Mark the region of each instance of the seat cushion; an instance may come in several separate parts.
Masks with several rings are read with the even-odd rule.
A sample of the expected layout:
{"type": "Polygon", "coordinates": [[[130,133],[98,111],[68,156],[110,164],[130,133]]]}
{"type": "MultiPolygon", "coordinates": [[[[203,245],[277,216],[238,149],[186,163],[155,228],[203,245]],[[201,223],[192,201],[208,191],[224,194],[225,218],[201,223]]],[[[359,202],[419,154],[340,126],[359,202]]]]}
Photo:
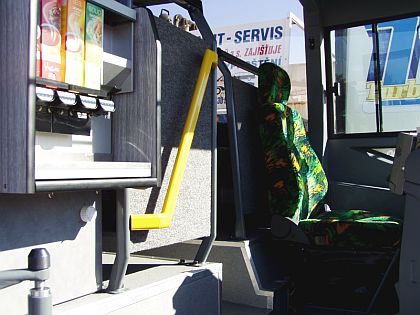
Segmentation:
{"type": "Polygon", "coordinates": [[[260,118],[259,127],[262,148],[264,153],[265,166],[267,179],[268,199],[268,203],[271,213],[280,215],[291,218],[296,218],[297,223],[300,217],[303,206],[305,189],[304,188],[304,179],[299,172],[300,165],[295,154],[292,150],[292,143],[287,138],[287,133],[283,132],[283,129],[281,121],[284,116],[284,111],[277,110],[280,108],[285,108],[284,105],[278,104],[262,105],[259,110],[260,118]]]}
{"type": "Polygon", "coordinates": [[[299,172],[303,178],[304,182],[304,196],[303,207],[300,219],[306,219],[312,215],[314,215],[317,207],[323,200],[328,190],[328,183],[327,178],[321,163],[312,147],[311,146],[307,137],[302,117],[300,115],[296,110],[290,108],[290,112],[288,126],[292,126],[293,134],[293,150],[298,158],[296,159],[300,165],[300,169],[299,172]]]}
{"type": "Polygon", "coordinates": [[[375,216],[370,212],[362,210],[348,210],[344,211],[334,211],[321,213],[312,218],[300,221],[299,226],[307,235],[314,245],[323,246],[329,246],[347,248],[361,248],[365,249],[370,248],[391,248],[396,246],[400,243],[402,231],[402,225],[400,219],[385,215],[375,216]]]}

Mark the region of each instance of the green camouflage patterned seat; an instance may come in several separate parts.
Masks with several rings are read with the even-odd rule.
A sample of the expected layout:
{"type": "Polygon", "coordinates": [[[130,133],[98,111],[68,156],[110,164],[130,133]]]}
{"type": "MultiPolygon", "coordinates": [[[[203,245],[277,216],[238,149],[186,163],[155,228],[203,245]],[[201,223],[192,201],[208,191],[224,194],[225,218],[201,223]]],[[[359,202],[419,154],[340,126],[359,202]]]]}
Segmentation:
{"type": "Polygon", "coordinates": [[[323,199],[328,188],[328,183],[321,165],[315,153],[309,144],[302,119],[298,112],[286,106],[290,92],[290,79],[284,70],[270,63],[265,63],[260,67],[258,96],[259,108],[259,127],[261,142],[265,157],[265,163],[268,177],[269,205],[272,213],[295,219],[296,224],[302,219],[306,219],[315,209],[319,202],[323,199]]]}
{"type": "Polygon", "coordinates": [[[261,64],[259,71],[258,108],[259,130],[265,161],[268,183],[268,201],[271,212],[292,219],[308,236],[314,245],[330,245],[344,247],[392,247],[399,243],[401,235],[401,226],[399,220],[386,216],[375,216],[368,211],[356,210],[324,212],[319,205],[322,201],[328,189],[328,182],[321,164],[309,143],[301,116],[298,112],[286,105],[290,92],[290,79],[285,71],[272,63],[261,64]]]}

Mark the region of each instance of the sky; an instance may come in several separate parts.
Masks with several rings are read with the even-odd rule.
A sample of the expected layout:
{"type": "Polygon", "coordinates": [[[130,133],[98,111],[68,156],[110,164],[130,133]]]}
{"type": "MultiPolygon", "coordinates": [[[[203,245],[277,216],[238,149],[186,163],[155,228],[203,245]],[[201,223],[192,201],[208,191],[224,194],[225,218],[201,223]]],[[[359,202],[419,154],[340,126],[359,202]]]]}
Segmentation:
{"type": "MultiPolygon", "coordinates": [[[[206,0],[202,0],[204,10],[204,14],[209,24],[212,29],[220,27],[267,21],[287,18],[290,12],[294,13],[297,17],[303,21],[303,11],[302,6],[298,0],[206,0]]],[[[303,31],[296,26],[291,29],[290,51],[289,62],[292,64],[305,62],[303,31]]],[[[180,13],[184,16],[188,16],[187,12],[175,4],[150,7],[155,15],[159,15],[162,8],[167,9],[172,17],[176,14],[180,13]]]]}

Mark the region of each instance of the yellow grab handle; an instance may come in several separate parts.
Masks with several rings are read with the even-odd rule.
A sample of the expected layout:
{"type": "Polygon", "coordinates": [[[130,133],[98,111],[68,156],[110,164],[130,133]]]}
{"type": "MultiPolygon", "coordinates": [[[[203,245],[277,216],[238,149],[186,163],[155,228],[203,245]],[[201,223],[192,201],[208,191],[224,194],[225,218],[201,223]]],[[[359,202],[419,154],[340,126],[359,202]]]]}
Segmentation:
{"type": "Polygon", "coordinates": [[[172,221],[176,203],[191,147],[197,122],[204,96],[211,70],[217,66],[218,57],[216,52],[207,49],[204,55],[194,92],[181,139],[177,155],[171,176],[164,202],[162,212],[158,214],[151,214],[131,215],[131,230],[139,230],[160,229],[169,227],[172,221]]]}

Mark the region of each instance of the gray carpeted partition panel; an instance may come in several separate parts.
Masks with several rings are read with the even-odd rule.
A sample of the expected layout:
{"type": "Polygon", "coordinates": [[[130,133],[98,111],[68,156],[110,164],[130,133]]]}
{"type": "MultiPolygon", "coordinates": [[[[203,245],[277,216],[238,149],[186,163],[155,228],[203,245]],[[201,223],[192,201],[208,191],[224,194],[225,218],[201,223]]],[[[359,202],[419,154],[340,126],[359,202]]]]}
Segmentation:
{"type": "Polygon", "coordinates": [[[239,160],[242,185],[242,193],[244,214],[253,214],[260,213],[266,209],[266,193],[264,175],[265,174],[263,156],[259,138],[256,112],[257,100],[257,88],[234,78],[233,83],[235,105],[238,130],[237,134],[238,142],[239,160]]]}
{"type": "MultiPolygon", "coordinates": [[[[158,35],[162,45],[162,93],[161,108],[162,112],[161,121],[162,145],[162,187],[143,190],[129,190],[129,208],[131,214],[146,213],[159,213],[162,208],[183,128],[206,46],[202,40],[161,20],[156,19],[158,35]]],[[[160,230],[142,231],[131,232],[131,252],[158,247],[201,237],[208,236],[210,232],[211,195],[211,104],[210,87],[211,81],[210,79],[197,125],[194,139],[183,181],[181,187],[173,221],[170,228],[160,230]]]]}

